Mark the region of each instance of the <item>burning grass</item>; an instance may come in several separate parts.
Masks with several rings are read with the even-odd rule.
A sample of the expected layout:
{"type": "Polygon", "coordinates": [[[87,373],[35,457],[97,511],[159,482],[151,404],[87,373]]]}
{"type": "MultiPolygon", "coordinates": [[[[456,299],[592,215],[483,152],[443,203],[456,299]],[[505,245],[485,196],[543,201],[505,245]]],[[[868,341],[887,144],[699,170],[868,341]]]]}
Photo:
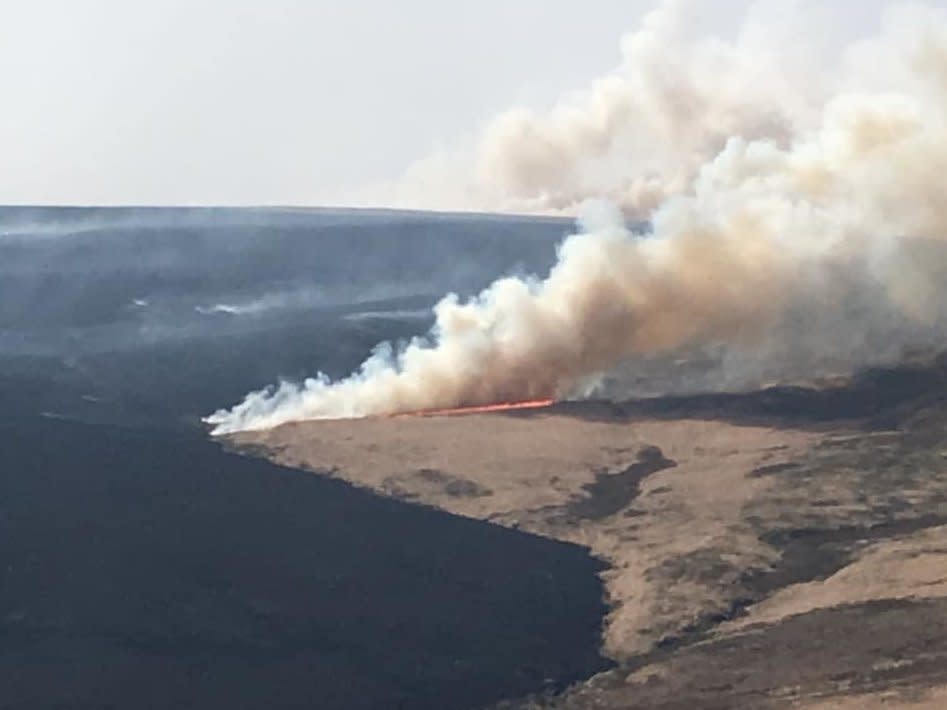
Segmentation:
{"type": "Polygon", "coordinates": [[[456,416],[472,414],[490,413],[545,408],[554,404],[556,400],[548,399],[537,400],[480,405],[445,409],[424,410],[399,414],[394,416],[456,416]]]}

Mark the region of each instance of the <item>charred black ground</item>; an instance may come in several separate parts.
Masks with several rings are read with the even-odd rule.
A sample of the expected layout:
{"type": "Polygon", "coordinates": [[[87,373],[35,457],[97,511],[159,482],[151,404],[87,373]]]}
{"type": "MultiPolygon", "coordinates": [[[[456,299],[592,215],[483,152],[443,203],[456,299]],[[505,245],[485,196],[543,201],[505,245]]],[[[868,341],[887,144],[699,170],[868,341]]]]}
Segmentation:
{"type": "Polygon", "coordinates": [[[538,264],[565,228],[564,223],[406,214],[260,210],[109,210],[0,208],[0,709],[33,708],[470,708],[533,690],[562,687],[609,666],[598,652],[603,605],[598,563],[580,548],[380,498],[311,475],[232,455],[206,438],[199,416],[279,377],[352,370],[378,341],[423,331],[427,309],[445,288],[434,265],[458,263],[443,276],[470,290],[517,263],[538,264]]]}

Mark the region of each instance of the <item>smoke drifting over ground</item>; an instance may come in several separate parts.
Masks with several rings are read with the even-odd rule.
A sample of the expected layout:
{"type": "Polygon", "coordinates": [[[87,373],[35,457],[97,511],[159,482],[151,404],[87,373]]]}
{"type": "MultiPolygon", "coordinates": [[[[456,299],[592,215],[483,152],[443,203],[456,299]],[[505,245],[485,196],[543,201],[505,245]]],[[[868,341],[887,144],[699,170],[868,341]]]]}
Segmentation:
{"type": "Polygon", "coordinates": [[[216,433],[271,427],[290,420],[352,416],[538,398],[580,396],[598,387],[603,375],[631,357],[693,348],[726,347],[735,361],[766,353],[786,367],[776,377],[801,369],[811,374],[826,363],[837,369],[891,359],[909,346],[941,344],[947,295],[947,202],[943,185],[947,155],[947,14],[918,5],[891,10],[879,37],[858,42],[840,54],[842,71],[816,86],[799,59],[761,61],[745,47],[747,31],[731,44],[713,38],[689,41],[682,29],[688,2],[669,2],[647,18],[642,29],[624,41],[622,74],[600,81],[588,94],[542,115],[514,112],[498,119],[486,133],[478,153],[478,169],[508,206],[568,207],[595,193],[612,201],[585,205],[579,231],[561,244],[558,263],[545,278],[502,278],[469,303],[448,295],[436,308],[434,330],[400,349],[383,343],[355,375],[334,384],[323,376],[249,395],[241,405],[208,417],[216,433]],[[635,232],[624,225],[628,214],[648,217],[650,228],[635,232]]]}

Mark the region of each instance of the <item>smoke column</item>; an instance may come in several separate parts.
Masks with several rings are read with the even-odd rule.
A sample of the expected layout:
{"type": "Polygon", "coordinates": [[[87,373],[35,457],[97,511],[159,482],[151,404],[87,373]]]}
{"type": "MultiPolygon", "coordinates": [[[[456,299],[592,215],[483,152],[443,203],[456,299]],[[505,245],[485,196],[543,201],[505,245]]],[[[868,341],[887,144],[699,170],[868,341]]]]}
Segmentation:
{"type": "MultiPolygon", "coordinates": [[[[540,185],[565,185],[592,163],[599,165],[598,181],[610,171],[603,167],[626,138],[657,145],[644,184],[622,172],[604,193],[612,202],[585,205],[578,232],[560,244],[557,264],[545,278],[503,278],[467,303],[449,295],[436,306],[434,330],[398,351],[383,343],[355,374],[334,384],[323,376],[248,395],[240,405],[207,417],[216,434],[273,427],[287,421],[375,414],[541,398],[580,396],[594,389],[602,375],[630,356],[718,344],[734,348],[788,351],[814,360],[828,350],[849,368],[883,359],[915,343],[941,343],[947,293],[947,14],[919,5],[898,7],[887,14],[882,35],[850,45],[840,57],[842,69],[827,85],[795,91],[796,75],[771,79],[772,64],[750,71],[740,45],[702,39],[692,54],[675,33],[687,3],[670,1],[646,19],[642,30],[624,41],[626,77],[620,81],[602,80],[581,104],[540,116],[503,117],[485,135],[480,156],[513,198],[540,185]],[[639,233],[625,227],[625,215],[647,213],[651,228],[639,233]],[[676,63],[667,58],[668,50],[681,52],[676,63]],[[644,111],[656,101],[663,111],[644,111]]],[[[565,204],[567,189],[538,191],[565,204]]]]}
{"type": "Polygon", "coordinates": [[[621,64],[582,91],[567,93],[547,111],[521,106],[506,110],[488,123],[475,143],[428,156],[410,167],[403,179],[375,197],[402,206],[572,214],[585,199],[609,199],[629,215],[644,220],[664,199],[687,189],[700,167],[718,153],[730,137],[788,139],[803,126],[814,127],[821,103],[832,90],[834,75],[823,67],[837,62],[838,47],[800,45],[800,37],[814,36],[811,26],[830,27],[841,20],[823,7],[797,8],[797,0],[771,0],[753,4],[730,42],[697,33],[700,15],[717,14],[720,8],[694,0],[667,0],[643,19],[640,29],[621,40],[621,64]]]}

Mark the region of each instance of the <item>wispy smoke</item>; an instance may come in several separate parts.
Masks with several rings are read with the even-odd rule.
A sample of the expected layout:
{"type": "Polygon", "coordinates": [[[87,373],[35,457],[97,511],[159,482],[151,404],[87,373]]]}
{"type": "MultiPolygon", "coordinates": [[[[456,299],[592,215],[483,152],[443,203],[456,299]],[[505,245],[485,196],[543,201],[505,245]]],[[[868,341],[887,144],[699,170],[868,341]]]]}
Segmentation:
{"type": "Polygon", "coordinates": [[[582,394],[625,357],[721,343],[735,349],[792,352],[796,362],[821,360],[826,351],[848,367],[889,357],[891,349],[940,338],[947,301],[947,194],[947,15],[921,6],[902,7],[888,15],[882,36],[849,47],[831,95],[820,98],[826,86],[797,90],[796,62],[781,76],[778,61],[748,64],[744,34],[734,43],[703,39],[691,44],[678,28],[684,2],[669,2],[647,19],[642,30],[625,41],[622,74],[603,80],[579,100],[540,116],[515,112],[500,119],[487,131],[479,166],[511,200],[534,199],[549,205],[567,205],[598,189],[626,212],[600,203],[586,206],[579,231],[560,245],[558,262],[545,279],[504,278],[467,303],[449,295],[435,309],[436,323],[430,334],[397,351],[384,343],[356,374],[334,384],[323,376],[249,395],[241,405],[208,417],[216,433],[271,427],[290,420],[350,416],[582,394]],[[628,230],[623,216],[654,205],[647,234],[628,230]],[[626,173],[620,163],[628,144],[649,158],[626,173]]]}

